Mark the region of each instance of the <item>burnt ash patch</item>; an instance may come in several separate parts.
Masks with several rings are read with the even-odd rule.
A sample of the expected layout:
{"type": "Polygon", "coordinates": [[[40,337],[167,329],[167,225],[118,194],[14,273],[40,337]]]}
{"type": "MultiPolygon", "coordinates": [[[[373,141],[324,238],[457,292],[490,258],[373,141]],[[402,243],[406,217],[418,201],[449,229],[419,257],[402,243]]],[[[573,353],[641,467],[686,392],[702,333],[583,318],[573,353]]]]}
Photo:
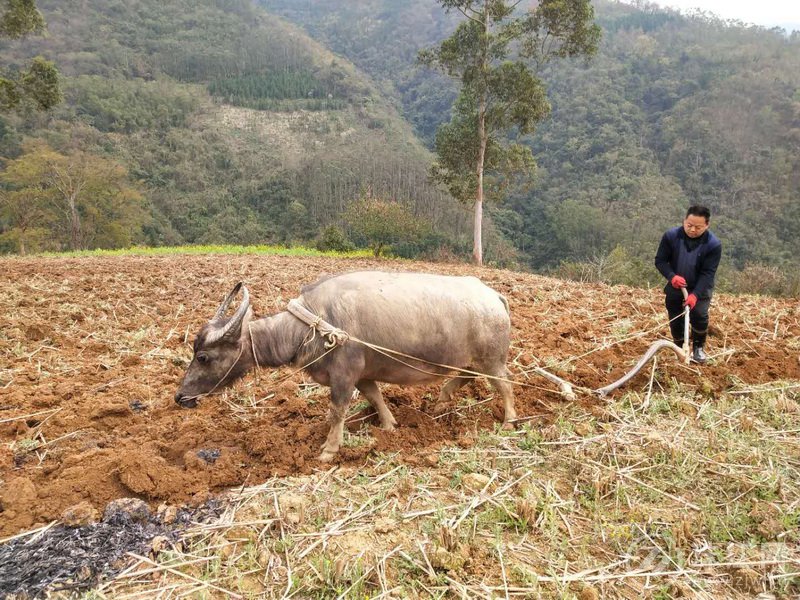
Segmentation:
{"type": "Polygon", "coordinates": [[[147,407],[142,401],[138,399],[134,399],[129,402],[129,406],[132,412],[137,413],[145,411],[147,407]]]}
{"type": "Polygon", "coordinates": [[[214,464],[221,454],[221,451],[218,449],[202,449],[197,452],[197,456],[209,464],[214,464]]]}
{"type": "Polygon", "coordinates": [[[5,600],[42,598],[53,592],[81,592],[94,588],[103,581],[111,579],[135,561],[127,553],[148,555],[155,537],[162,536],[174,544],[180,539],[182,533],[192,524],[212,521],[223,511],[218,501],[211,501],[193,509],[180,509],[169,523],[151,513],[143,503],[136,505],[135,509],[108,506],[102,521],[94,524],[76,527],[57,525],[39,534],[21,538],[0,545],[0,598],[5,600]]]}

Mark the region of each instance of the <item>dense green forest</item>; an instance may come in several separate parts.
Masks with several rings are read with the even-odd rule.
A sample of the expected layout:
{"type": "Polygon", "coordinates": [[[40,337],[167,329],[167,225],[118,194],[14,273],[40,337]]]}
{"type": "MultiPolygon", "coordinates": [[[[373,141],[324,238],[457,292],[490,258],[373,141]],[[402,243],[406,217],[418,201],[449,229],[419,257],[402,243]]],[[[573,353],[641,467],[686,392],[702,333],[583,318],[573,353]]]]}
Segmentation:
{"type": "Polygon", "coordinates": [[[0,153],[6,165],[0,222],[0,251],[28,251],[140,244],[223,243],[302,243],[347,244],[350,224],[345,218],[347,208],[357,200],[373,196],[397,203],[405,216],[418,224],[412,237],[392,246],[396,253],[408,256],[446,251],[459,253],[469,231],[469,213],[426,179],[431,156],[393,106],[364,74],[308,37],[303,31],[244,0],[180,2],[80,0],[39,0],[38,5],[48,23],[48,37],[2,43],[3,63],[12,66],[38,53],[53,58],[62,74],[65,101],[50,112],[5,114],[0,121],[0,153]],[[97,207],[97,185],[107,164],[124,171],[129,187],[139,195],[138,206],[124,209],[124,217],[97,207]],[[59,193],[56,180],[81,181],[72,209],[64,207],[69,193],[59,193]]]}
{"type": "MultiPolygon", "coordinates": [[[[457,89],[450,80],[417,64],[418,52],[446,38],[458,24],[458,14],[446,14],[434,0],[256,0],[153,1],[38,0],[49,34],[0,44],[3,68],[12,69],[40,53],[60,68],[65,101],[49,112],[17,111],[0,117],[0,155],[3,159],[0,251],[11,252],[133,244],[319,242],[322,246],[385,245],[368,237],[358,223],[373,222],[355,209],[396,201],[403,213],[405,240],[386,234],[392,250],[404,256],[468,255],[470,213],[427,179],[435,128],[448,120],[457,89]],[[86,183],[72,212],[50,183],[65,175],[86,183]],[[124,199],[114,210],[106,199],[110,189],[124,199]]],[[[486,261],[587,278],[639,283],[659,281],[650,261],[662,229],[679,223],[688,203],[707,203],[713,211],[712,227],[725,243],[724,280],[737,288],[758,281],[785,293],[800,247],[800,35],[724,22],[707,15],[684,16],[643,3],[636,6],[603,1],[594,3],[603,34],[599,53],[590,61],[559,61],[542,68],[553,113],[536,132],[524,138],[538,160],[537,176],[488,209],[486,261]]]]}
{"type": "MultiPolygon", "coordinates": [[[[603,36],[600,51],[591,61],[559,61],[542,72],[553,109],[551,116],[528,141],[539,165],[537,177],[527,189],[517,190],[491,212],[495,222],[516,247],[520,260],[535,270],[576,267],[587,276],[621,261],[629,265],[621,279],[658,281],[650,262],[662,229],[679,223],[686,206],[694,202],[707,204],[713,211],[712,226],[724,241],[727,269],[767,278],[777,269],[790,276],[796,268],[800,242],[800,34],[724,22],[709,15],[686,16],[645,3],[638,5],[594,1],[603,36]]],[[[449,109],[457,92],[451,82],[416,65],[416,49],[436,43],[452,31],[456,17],[437,10],[433,0],[344,2],[336,0],[259,0],[264,6],[306,27],[312,35],[365,70],[402,103],[403,114],[429,146],[438,125],[449,120],[449,109]]]]}

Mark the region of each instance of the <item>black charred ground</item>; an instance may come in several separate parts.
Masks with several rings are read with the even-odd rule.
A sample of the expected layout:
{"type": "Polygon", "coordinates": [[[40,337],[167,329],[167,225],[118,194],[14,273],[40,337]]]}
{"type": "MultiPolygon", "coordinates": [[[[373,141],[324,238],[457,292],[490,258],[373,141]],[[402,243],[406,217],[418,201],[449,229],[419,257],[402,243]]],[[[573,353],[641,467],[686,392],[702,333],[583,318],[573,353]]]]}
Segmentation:
{"type": "Polygon", "coordinates": [[[168,518],[152,514],[144,502],[134,499],[122,499],[108,504],[101,522],[77,527],[57,525],[38,533],[12,540],[0,546],[0,598],[7,600],[36,599],[55,592],[76,593],[94,588],[102,581],[112,578],[133,562],[128,552],[147,555],[156,536],[162,536],[175,543],[187,527],[193,523],[213,521],[223,511],[217,501],[211,501],[194,509],[179,509],[168,518]]]}

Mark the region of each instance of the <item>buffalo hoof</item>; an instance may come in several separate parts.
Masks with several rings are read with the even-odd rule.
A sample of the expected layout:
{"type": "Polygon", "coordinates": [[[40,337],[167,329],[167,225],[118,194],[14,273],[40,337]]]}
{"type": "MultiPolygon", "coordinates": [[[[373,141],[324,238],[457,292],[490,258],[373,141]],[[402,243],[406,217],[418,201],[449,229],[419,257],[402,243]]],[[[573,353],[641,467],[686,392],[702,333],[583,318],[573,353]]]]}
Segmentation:
{"type": "Polygon", "coordinates": [[[320,462],[327,463],[331,462],[331,461],[335,458],[336,454],[335,452],[328,451],[324,451],[319,455],[318,459],[320,462]]]}
{"type": "Polygon", "coordinates": [[[430,413],[435,416],[440,416],[447,412],[449,407],[447,403],[439,401],[429,409],[430,413]]]}

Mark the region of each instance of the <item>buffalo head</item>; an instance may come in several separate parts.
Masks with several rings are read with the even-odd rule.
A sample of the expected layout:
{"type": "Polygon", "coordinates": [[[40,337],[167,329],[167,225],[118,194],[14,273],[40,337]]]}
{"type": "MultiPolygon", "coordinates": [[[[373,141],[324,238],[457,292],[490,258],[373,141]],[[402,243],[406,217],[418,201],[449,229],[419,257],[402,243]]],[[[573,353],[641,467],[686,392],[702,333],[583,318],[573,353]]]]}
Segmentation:
{"type": "Polygon", "coordinates": [[[253,315],[249,303],[249,291],[240,281],[227,296],[217,310],[213,318],[201,328],[195,339],[193,349],[193,358],[174,397],[175,401],[183,407],[194,408],[197,404],[197,399],[223,389],[242,376],[249,370],[252,354],[248,346],[248,337],[242,334],[253,315]],[[240,305],[232,317],[226,318],[225,313],[233,299],[241,289],[242,299],[240,305]]]}

